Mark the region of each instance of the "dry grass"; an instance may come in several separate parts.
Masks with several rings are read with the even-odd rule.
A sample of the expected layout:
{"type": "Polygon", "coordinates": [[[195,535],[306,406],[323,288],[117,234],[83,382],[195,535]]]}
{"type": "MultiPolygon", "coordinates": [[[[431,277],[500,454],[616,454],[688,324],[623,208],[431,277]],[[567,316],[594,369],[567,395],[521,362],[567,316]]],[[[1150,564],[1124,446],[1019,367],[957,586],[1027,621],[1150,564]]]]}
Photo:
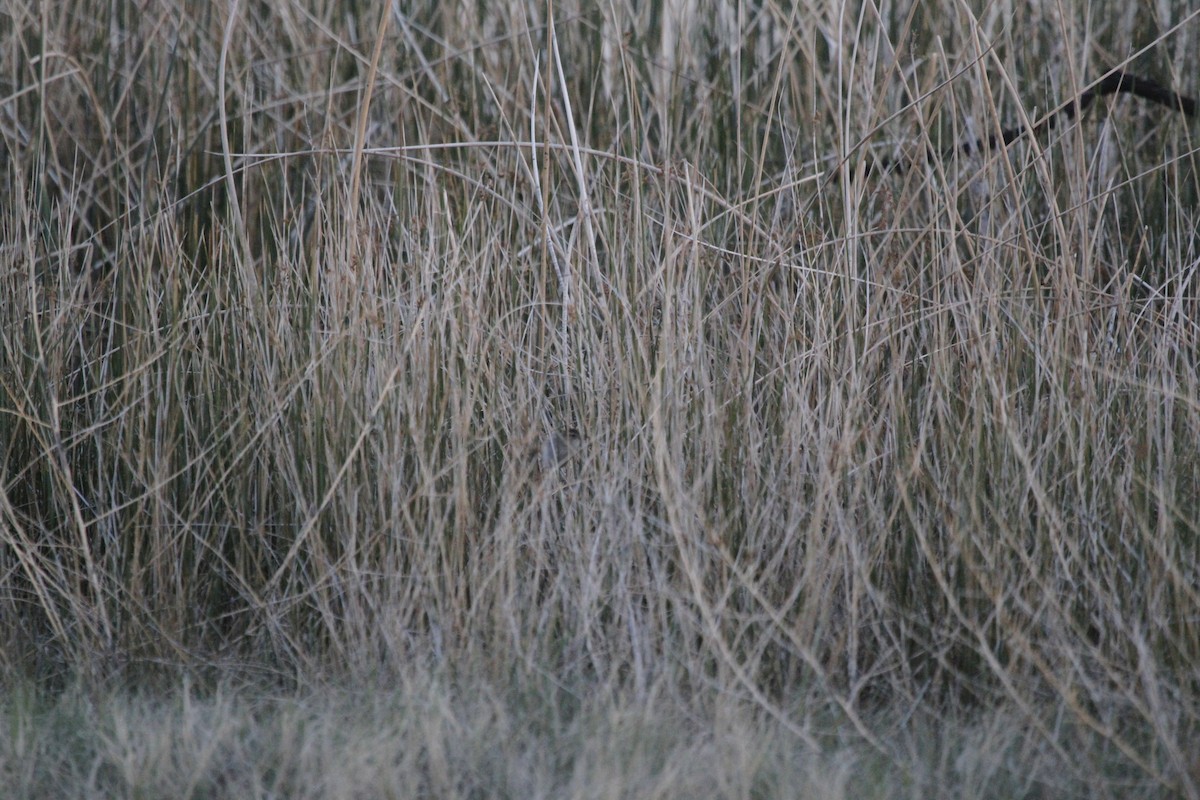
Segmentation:
{"type": "Polygon", "coordinates": [[[5,2],[2,14],[0,282],[0,674],[5,683],[0,775],[18,796],[1023,797],[1200,797],[1200,542],[1199,181],[1195,126],[1126,98],[1099,104],[1083,121],[1003,152],[946,157],[896,175],[864,174],[879,153],[926,152],[1044,114],[1114,66],[1153,76],[1193,96],[1199,21],[1182,1],[1148,8],[1078,3],[1037,9],[943,2],[880,9],[664,4],[469,5],[364,3],[235,4],[5,2]],[[545,443],[574,427],[581,435],[562,460],[545,443]]]}

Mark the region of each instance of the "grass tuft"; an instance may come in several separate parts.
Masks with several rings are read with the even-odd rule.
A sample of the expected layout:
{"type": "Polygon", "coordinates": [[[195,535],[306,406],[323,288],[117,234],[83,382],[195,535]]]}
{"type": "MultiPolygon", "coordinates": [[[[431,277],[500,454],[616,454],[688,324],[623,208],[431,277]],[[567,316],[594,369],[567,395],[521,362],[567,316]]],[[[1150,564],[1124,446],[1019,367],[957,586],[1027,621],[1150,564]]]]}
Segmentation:
{"type": "Polygon", "coordinates": [[[977,4],[809,8],[747,4],[471,5],[34,3],[7,0],[0,36],[0,600],[0,780],[15,797],[714,796],[1200,797],[1200,678],[1200,392],[1196,286],[1200,185],[1194,123],[1127,97],[1098,100],[1083,118],[998,151],[968,152],[955,144],[1035,122],[1115,67],[1193,94],[1195,14],[1178,2],[1146,10],[1079,4],[1006,12],[977,4]],[[914,166],[892,175],[874,167],[899,156],[914,166]]]}

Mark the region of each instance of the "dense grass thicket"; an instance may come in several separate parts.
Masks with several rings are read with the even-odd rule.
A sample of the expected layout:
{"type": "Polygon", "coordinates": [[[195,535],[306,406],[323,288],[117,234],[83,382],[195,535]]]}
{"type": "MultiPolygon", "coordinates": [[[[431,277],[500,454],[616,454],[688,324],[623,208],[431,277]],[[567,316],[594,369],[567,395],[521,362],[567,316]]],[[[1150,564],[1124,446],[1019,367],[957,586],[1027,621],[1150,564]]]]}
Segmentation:
{"type": "Polygon", "coordinates": [[[771,2],[720,0],[494,2],[0,0],[0,780],[8,797],[1200,797],[1200,126],[1178,113],[1128,97],[1108,98],[1045,135],[988,153],[953,146],[1043,118],[1114,68],[1145,75],[1183,94],[1200,95],[1200,15],[1189,2],[771,2]]]}

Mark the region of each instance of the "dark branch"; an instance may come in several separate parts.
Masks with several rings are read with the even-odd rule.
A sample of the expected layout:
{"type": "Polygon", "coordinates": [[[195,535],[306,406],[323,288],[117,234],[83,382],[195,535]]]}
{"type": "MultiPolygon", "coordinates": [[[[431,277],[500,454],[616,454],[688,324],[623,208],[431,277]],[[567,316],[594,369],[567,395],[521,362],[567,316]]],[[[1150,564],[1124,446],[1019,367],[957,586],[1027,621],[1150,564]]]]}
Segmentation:
{"type": "MultiPolygon", "coordinates": [[[[949,148],[940,153],[932,148],[927,150],[926,157],[928,162],[953,155],[957,149],[967,154],[983,151],[993,151],[1007,146],[1020,139],[1038,135],[1055,127],[1061,120],[1070,121],[1085,111],[1098,98],[1114,94],[1128,93],[1191,117],[1197,116],[1197,100],[1174,91],[1151,79],[1119,71],[1115,71],[1105,76],[1082,93],[1078,99],[1069,101],[1035,125],[1006,128],[997,133],[949,148]]],[[[871,163],[867,164],[866,172],[902,173],[913,166],[911,159],[884,159],[873,169],[871,163]]],[[[838,180],[838,172],[834,171],[829,180],[838,180]]]]}

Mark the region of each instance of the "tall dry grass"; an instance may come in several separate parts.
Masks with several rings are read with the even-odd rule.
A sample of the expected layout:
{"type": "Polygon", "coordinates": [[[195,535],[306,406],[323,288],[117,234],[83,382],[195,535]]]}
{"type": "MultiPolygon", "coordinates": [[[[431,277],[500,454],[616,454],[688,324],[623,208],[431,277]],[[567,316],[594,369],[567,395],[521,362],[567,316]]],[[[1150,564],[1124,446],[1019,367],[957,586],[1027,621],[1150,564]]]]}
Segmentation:
{"type": "MultiPolygon", "coordinates": [[[[1200,194],[1194,124],[1126,98],[1100,104],[1082,121],[999,153],[955,153],[889,176],[867,166],[897,153],[923,154],[1043,116],[1113,67],[1146,74],[1193,95],[1199,22],[1187,5],[925,3],[879,6],[639,4],[35,3],[6,0],[0,113],[5,201],[0,208],[0,668],[12,690],[5,711],[16,731],[0,763],[33,763],[25,791],[174,791],[176,774],[111,732],[70,748],[80,762],[136,765],[45,784],[46,732],[80,716],[157,744],[196,741],[189,716],[109,694],[130,685],[177,695],[181,674],[198,683],[236,750],[256,714],[220,697],[229,684],[305,694],[328,684],[398,691],[397,709],[434,708],[515,744],[502,759],[435,724],[395,734],[420,753],[397,792],[471,793],[455,770],[474,770],[525,796],[588,795],[605,775],[619,793],[790,795],[804,781],[830,796],[891,796],[932,789],[962,796],[1200,796],[1200,575],[1197,345],[1200,194]],[[560,465],[540,457],[548,437],[576,428],[581,439],[560,465]],[[652,755],[645,763],[620,753],[631,712],[652,755]],[[514,763],[528,765],[531,784],[504,782],[514,763]],[[810,770],[782,765],[825,752],[810,770]],[[573,756],[553,757],[559,734],[573,756]]],[[[352,796],[352,745],[322,760],[345,784],[281,783],[279,764],[203,779],[204,792],[352,796]]],[[[249,736],[305,738],[271,722],[249,736]]]]}

